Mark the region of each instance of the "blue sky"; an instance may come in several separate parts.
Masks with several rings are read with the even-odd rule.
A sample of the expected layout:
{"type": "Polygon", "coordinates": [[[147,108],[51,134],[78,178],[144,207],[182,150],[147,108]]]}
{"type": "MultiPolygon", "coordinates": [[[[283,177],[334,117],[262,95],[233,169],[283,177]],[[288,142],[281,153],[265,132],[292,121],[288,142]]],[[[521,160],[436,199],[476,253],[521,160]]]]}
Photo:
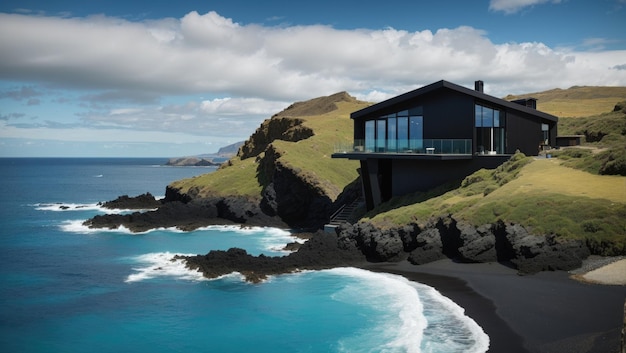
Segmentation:
{"type": "Polygon", "coordinates": [[[180,156],[215,152],[219,147],[246,139],[262,121],[292,103],[346,90],[356,98],[376,102],[442,79],[472,87],[474,80],[483,79],[486,92],[498,97],[580,85],[626,86],[626,0],[582,0],[388,1],[206,1],[62,1],[0,1],[0,156],[180,156]]]}

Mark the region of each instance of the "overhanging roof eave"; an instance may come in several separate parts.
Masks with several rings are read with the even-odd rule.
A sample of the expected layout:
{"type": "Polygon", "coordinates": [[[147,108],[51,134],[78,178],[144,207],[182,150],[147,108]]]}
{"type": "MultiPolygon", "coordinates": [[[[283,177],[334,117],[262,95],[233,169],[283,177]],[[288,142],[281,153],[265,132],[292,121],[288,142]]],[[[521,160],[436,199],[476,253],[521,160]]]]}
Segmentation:
{"type": "Polygon", "coordinates": [[[351,119],[357,119],[361,117],[369,115],[379,110],[385,109],[410,99],[412,99],[439,89],[447,88],[473,97],[480,100],[484,101],[513,110],[536,116],[549,121],[558,122],[558,117],[547,113],[499,98],[474,90],[443,80],[442,80],[389,99],[370,106],[350,114],[351,119]]]}

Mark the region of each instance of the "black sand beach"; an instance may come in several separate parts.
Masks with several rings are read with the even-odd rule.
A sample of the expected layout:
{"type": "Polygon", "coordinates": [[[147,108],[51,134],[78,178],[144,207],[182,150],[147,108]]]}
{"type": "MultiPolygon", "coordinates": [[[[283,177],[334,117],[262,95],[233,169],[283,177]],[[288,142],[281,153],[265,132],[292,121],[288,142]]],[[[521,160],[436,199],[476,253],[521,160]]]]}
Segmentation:
{"type": "Polygon", "coordinates": [[[619,352],[621,332],[623,325],[623,309],[626,296],[626,286],[614,286],[583,283],[570,278],[566,271],[544,272],[533,275],[519,276],[516,271],[498,263],[468,264],[455,263],[449,260],[443,260],[416,267],[408,262],[368,264],[365,269],[402,275],[411,280],[432,286],[464,308],[467,315],[474,319],[490,337],[490,352],[530,352],[573,353],[592,352],[602,353],[619,352]]]}

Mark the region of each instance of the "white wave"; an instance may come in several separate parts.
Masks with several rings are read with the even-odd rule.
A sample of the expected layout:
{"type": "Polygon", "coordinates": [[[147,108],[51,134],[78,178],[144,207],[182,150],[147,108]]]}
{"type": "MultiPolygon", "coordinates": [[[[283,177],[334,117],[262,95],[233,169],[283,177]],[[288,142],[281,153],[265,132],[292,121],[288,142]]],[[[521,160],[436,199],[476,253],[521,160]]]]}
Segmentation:
{"type": "Polygon", "coordinates": [[[463,352],[474,353],[479,353],[486,352],[489,347],[490,341],[489,337],[479,325],[472,319],[465,315],[465,310],[457,304],[443,295],[434,288],[417,282],[411,282],[411,284],[418,292],[424,303],[426,310],[430,331],[427,327],[427,346],[423,347],[425,352],[442,352],[458,350],[458,347],[463,347],[463,352]]]}
{"type": "Polygon", "coordinates": [[[197,230],[208,230],[226,232],[233,232],[248,236],[257,236],[262,237],[260,241],[265,249],[269,251],[291,253],[283,248],[289,243],[295,242],[302,243],[306,241],[295,236],[290,232],[284,229],[267,227],[245,227],[233,225],[217,225],[215,226],[211,226],[199,228],[197,230]]]}
{"type": "Polygon", "coordinates": [[[365,333],[356,337],[351,337],[344,339],[339,343],[341,351],[349,352],[370,349],[372,344],[379,344],[375,351],[386,352],[398,352],[419,353],[424,331],[427,325],[427,321],[423,314],[422,303],[417,292],[407,279],[401,276],[379,273],[353,268],[336,268],[327,271],[337,274],[361,279],[357,284],[348,286],[334,295],[333,299],[345,302],[358,303],[372,308],[380,314],[384,323],[379,331],[365,333]]]}
{"type": "Polygon", "coordinates": [[[78,203],[39,203],[33,205],[36,210],[47,211],[56,211],[60,212],[75,211],[95,211],[107,214],[119,214],[136,212],[137,211],[142,212],[154,210],[155,209],[113,209],[102,207],[102,205],[97,203],[84,204],[78,203]]]}
{"type": "Polygon", "coordinates": [[[333,296],[336,300],[364,304],[381,313],[385,324],[380,332],[366,333],[362,336],[347,338],[340,343],[340,350],[344,352],[360,351],[359,345],[363,345],[363,349],[370,350],[373,343],[384,342],[375,350],[383,352],[447,352],[460,351],[473,353],[486,352],[489,347],[489,338],[478,324],[472,319],[465,315],[464,309],[431,287],[420,283],[410,281],[404,277],[398,275],[379,273],[353,268],[339,268],[328,270],[332,273],[363,279],[357,285],[348,287],[333,296]]]}
{"type": "Polygon", "coordinates": [[[165,228],[155,228],[142,232],[133,232],[128,228],[122,225],[115,228],[91,228],[85,225],[84,224],[85,220],[68,220],[63,222],[60,226],[61,230],[67,232],[84,234],[103,233],[107,232],[114,233],[119,233],[130,234],[135,235],[146,234],[157,231],[166,231],[176,233],[182,233],[186,232],[173,227],[165,228]]]}
{"type": "Polygon", "coordinates": [[[133,268],[134,273],[129,275],[124,282],[130,283],[152,279],[158,277],[167,277],[184,280],[197,281],[207,280],[201,272],[188,269],[185,265],[184,259],[174,259],[175,255],[192,256],[196,254],[178,254],[167,252],[162,252],[158,253],[150,253],[134,257],[133,260],[142,266],[133,268]]]}
{"type": "Polygon", "coordinates": [[[102,207],[95,203],[90,204],[70,203],[39,203],[33,205],[36,210],[49,211],[101,211],[102,207]]]}
{"type": "Polygon", "coordinates": [[[83,224],[85,220],[69,220],[67,221],[63,221],[61,225],[59,226],[63,231],[73,233],[87,234],[91,234],[103,231],[111,231],[124,232],[123,226],[117,229],[100,229],[90,228],[83,224]]]}

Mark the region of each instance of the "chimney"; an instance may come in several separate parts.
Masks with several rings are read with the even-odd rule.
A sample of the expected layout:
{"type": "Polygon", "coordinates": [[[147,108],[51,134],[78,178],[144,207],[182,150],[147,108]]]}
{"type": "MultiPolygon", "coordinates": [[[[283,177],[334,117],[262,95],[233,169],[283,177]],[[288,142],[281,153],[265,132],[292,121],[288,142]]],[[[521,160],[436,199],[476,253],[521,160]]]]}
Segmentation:
{"type": "Polygon", "coordinates": [[[475,90],[479,92],[484,92],[484,82],[482,80],[478,80],[476,81],[475,82],[475,90]]]}

